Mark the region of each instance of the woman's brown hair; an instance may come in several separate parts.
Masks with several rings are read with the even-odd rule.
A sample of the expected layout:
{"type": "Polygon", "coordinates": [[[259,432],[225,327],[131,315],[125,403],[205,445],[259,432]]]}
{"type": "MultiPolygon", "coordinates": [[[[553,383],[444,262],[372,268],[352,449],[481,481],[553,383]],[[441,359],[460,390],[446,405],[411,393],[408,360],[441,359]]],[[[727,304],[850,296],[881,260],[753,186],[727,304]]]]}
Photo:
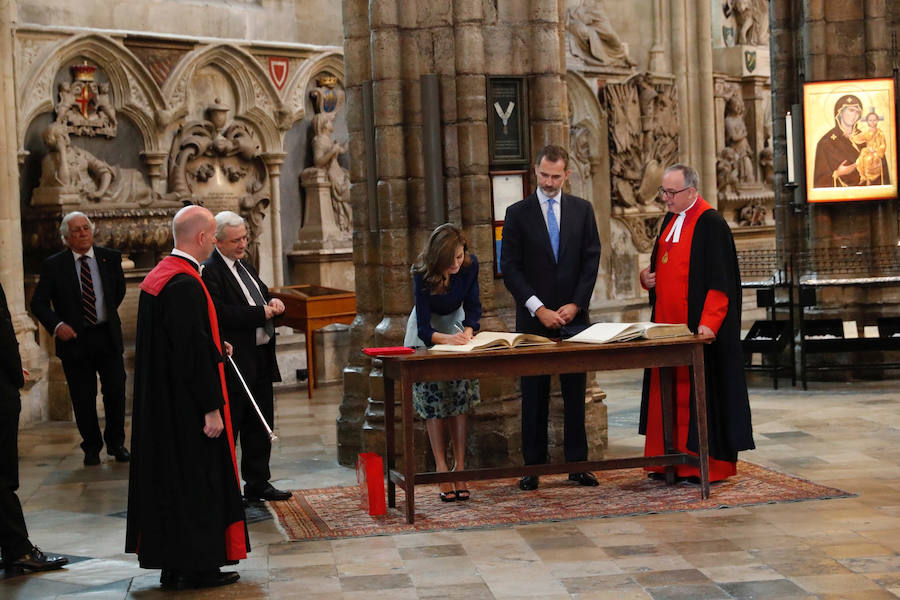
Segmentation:
{"type": "Polygon", "coordinates": [[[437,227],[432,233],[416,262],[411,268],[411,273],[421,275],[430,293],[435,294],[441,294],[446,293],[450,279],[444,277],[444,272],[452,266],[457,248],[462,245],[464,253],[462,267],[467,267],[472,263],[468,252],[467,239],[460,229],[451,223],[446,223],[437,227]]]}

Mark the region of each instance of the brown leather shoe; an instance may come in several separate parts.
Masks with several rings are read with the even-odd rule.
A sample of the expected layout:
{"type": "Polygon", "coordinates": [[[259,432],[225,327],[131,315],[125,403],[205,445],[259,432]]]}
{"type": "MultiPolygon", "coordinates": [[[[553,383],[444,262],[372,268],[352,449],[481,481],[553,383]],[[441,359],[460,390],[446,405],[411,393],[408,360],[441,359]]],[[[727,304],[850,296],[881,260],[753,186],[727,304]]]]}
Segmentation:
{"type": "Polygon", "coordinates": [[[34,546],[29,552],[16,559],[7,562],[6,567],[19,568],[30,571],[46,571],[58,569],[69,563],[68,559],[62,556],[50,554],[44,554],[38,547],[34,546]]]}

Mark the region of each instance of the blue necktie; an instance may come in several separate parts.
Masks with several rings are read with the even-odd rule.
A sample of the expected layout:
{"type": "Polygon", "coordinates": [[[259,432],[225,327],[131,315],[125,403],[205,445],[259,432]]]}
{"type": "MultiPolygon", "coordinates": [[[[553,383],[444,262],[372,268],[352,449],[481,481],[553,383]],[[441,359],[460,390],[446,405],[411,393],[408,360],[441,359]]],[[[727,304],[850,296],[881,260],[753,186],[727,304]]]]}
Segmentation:
{"type": "Polygon", "coordinates": [[[559,227],[553,207],[556,198],[549,198],[548,203],[547,222],[548,232],[555,260],[558,260],[559,244],[559,227]]]}

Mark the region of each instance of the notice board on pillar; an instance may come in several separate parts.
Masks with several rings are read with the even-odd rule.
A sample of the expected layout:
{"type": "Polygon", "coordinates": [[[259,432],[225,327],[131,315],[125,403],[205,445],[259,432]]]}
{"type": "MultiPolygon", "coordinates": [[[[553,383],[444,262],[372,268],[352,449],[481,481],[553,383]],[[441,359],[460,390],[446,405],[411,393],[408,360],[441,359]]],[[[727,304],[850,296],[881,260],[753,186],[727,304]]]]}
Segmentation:
{"type": "Polygon", "coordinates": [[[807,82],[803,89],[804,148],[807,201],[811,203],[891,199],[897,197],[897,134],[895,92],[895,80],[892,78],[807,82]]]}
{"type": "Polygon", "coordinates": [[[508,171],[490,171],[491,180],[492,218],[492,225],[494,244],[494,274],[496,278],[502,276],[500,265],[502,238],[502,234],[506,211],[511,205],[528,195],[528,188],[529,174],[527,170],[512,170],[508,171]]]}

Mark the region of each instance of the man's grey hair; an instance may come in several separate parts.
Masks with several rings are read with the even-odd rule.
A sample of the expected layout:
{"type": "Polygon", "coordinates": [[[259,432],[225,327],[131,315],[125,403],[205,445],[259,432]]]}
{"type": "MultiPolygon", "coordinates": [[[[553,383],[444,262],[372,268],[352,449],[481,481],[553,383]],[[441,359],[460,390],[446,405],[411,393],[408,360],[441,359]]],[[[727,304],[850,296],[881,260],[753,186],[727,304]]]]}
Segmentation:
{"type": "Polygon", "coordinates": [[[669,167],[664,171],[667,173],[674,171],[679,171],[683,174],[684,184],[687,187],[691,187],[699,191],[699,177],[696,171],[691,167],[687,165],[678,163],[669,167]]]}
{"type": "Polygon", "coordinates": [[[92,233],[94,233],[96,228],[95,224],[90,219],[87,215],[79,211],[74,211],[65,215],[62,220],[60,226],[60,234],[62,241],[65,246],[68,246],[67,238],[69,237],[69,221],[76,217],[84,217],[88,222],[92,233]]]}
{"type": "Polygon", "coordinates": [[[231,211],[222,211],[215,215],[216,227],[216,232],[215,236],[217,240],[225,240],[224,230],[227,227],[235,227],[243,225],[246,226],[245,219],[239,215],[231,211]]]}

